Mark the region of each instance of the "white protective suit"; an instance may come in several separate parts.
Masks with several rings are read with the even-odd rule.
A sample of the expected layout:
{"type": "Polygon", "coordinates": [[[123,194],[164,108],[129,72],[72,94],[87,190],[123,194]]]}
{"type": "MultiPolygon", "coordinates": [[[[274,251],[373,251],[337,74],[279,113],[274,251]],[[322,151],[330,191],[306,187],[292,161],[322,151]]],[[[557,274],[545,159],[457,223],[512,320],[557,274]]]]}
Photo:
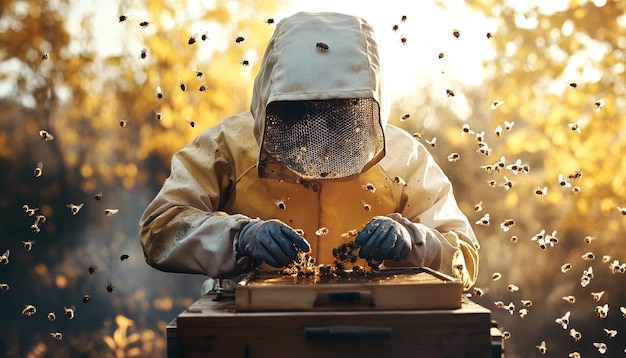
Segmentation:
{"type": "Polygon", "coordinates": [[[425,244],[414,246],[404,262],[384,262],[388,266],[425,266],[455,276],[468,288],[475,282],[478,266],[478,243],[467,219],[457,206],[450,182],[423,145],[405,131],[386,123],[389,109],[381,94],[381,78],[377,48],[370,25],[360,18],[336,13],[299,13],[280,21],[266,51],[260,71],[255,81],[251,111],[225,118],[217,125],[208,129],[172,157],[170,176],[142,216],[140,236],[146,260],[152,266],[163,271],[204,274],[215,279],[234,277],[251,269],[250,260],[236,260],[236,237],[241,228],[253,219],[277,219],[295,229],[302,229],[318,264],[333,263],[332,249],[355,238],[345,233],[361,230],[373,216],[389,216],[403,225],[411,235],[414,243],[420,238],[425,244]],[[257,167],[267,105],[274,101],[325,100],[337,98],[374,98],[380,106],[380,125],[384,128],[385,146],[382,159],[377,158],[358,176],[344,180],[322,180],[304,185],[288,179],[259,178],[257,167]],[[328,229],[325,234],[315,235],[321,227],[328,229]],[[320,49],[316,44],[325,43],[329,49],[320,49]]]}

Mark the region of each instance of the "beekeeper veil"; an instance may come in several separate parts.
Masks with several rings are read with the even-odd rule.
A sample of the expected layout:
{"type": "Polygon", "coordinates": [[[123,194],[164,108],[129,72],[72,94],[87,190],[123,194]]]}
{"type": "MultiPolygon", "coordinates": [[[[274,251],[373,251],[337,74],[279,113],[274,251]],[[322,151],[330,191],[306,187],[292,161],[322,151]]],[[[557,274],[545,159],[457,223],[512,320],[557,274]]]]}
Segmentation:
{"type": "Polygon", "coordinates": [[[258,173],[261,178],[274,178],[294,182],[350,178],[367,170],[384,156],[385,152],[383,129],[386,123],[386,104],[382,103],[379,58],[372,28],[366,21],[357,17],[335,13],[308,13],[300,12],[279,22],[266,50],[260,70],[255,80],[251,111],[255,119],[255,135],[259,144],[258,173]]]}

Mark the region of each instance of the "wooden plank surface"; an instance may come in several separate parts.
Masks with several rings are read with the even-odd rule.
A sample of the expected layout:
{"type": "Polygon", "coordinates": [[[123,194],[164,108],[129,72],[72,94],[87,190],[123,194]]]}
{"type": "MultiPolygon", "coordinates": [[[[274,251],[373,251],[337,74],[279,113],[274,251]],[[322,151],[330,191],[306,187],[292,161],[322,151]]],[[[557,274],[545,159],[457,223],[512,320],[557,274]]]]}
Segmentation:
{"type": "Polygon", "coordinates": [[[386,357],[402,356],[445,357],[489,357],[491,348],[490,335],[490,311],[476,304],[463,304],[461,308],[453,310],[369,311],[309,312],[259,312],[243,313],[234,311],[234,302],[213,302],[214,296],[208,295],[198,300],[176,318],[177,353],[179,357],[225,356],[230,357],[259,357],[272,356],[327,357],[351,355],[364,356],[380,355],[386,357]]]}

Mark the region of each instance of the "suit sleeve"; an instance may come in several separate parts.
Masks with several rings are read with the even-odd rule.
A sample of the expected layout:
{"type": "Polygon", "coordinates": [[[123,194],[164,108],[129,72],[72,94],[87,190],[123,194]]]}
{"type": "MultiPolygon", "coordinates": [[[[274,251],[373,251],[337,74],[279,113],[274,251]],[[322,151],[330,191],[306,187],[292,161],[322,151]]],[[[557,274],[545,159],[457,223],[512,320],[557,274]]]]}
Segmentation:
{"type": "Polygon", "coordinates": [[[213,278],[230,278],[250,269],[251,263],[244,259],[235,261],[235,237],[243,226],[249,222],[250,218],[238,214],[230,215],[217,209],[227,198],[229,190],[233,190],[235,179],[235,168],[223,134],[211,131],[206,131],[172,157],[171,173],[156,196],[146,209],[140,220],[140,239],[147,264],[163,271],[185,273],[201,273],[213,278]]]}
{"type": "Polygon", "coordinates": [[[386,163],[388,174],[400,176],[406,183],[401,190],[399,212],[389,216],[405,226],[412,236],[413,248],[407,259],[411,265],[429,267],[458,278],[467,290],[473,285],[477,277],[478,269],[478,242],[467,218],[459,209],[454,196],[452,184],[423,145],[406,134],[396,132],[400,129],[390,133],[392,143],[403,146],[402,151],[390,156],[386,163]]]}

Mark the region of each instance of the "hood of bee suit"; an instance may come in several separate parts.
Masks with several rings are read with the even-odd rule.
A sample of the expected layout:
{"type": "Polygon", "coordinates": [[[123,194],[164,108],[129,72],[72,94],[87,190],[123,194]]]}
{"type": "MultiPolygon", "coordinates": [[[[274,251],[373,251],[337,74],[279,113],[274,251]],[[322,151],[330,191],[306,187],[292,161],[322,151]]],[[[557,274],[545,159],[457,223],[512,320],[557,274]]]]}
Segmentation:
{"type": "MultiPolygon", "coordinates": [[[[359,99],[373,100],[376,113],[375,120],[380,129],[380,138],[387,122],[389,107],[381,94],[382,82],[378,49],[372,26],[359,17],[336,13],[313,13],[301,12],[279,21],[274,34],[269,42],[254,84],[251,106],[251,111],[255,120],[254,133],[259,144],[259,159],[263,153],[262,149],[268,105],[296,101],[350,100],[354,103],[359,99]]],[[[363,171],[380,160],[384,155],[384,138],[380,150],[363,171]]],[[[270,177],[261,173],[261,163],[259,163],[259,176],[270,177]]]]}

